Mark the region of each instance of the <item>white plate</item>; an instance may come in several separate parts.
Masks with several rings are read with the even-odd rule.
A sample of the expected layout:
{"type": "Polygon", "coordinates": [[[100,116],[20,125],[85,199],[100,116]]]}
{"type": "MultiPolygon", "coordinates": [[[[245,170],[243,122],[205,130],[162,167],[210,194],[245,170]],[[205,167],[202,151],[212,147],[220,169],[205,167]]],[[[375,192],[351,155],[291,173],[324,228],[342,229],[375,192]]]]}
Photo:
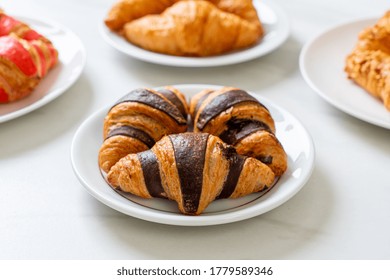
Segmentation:
{"type": "Polygon", "coordinates": [[[41,107],[59,96],[69,88],[79,77],[85,65],[86,56],[83,44],[77,36],[70,30],[53,22],[45,21],[28,17],[16,16],[17,19],[28,24],[38,32],[50,39],[59,52],[59,63],[48,74],[31,94],[25,98],[18,101],[4,104],[0,104],[0,123],[19,117],[41,107]]]}
{"type": "Polygon", "coordinates": [[[390,112],[386,110],[382,102],[369,94],[363,89],[348,79],[344,69],[346,56],[351,52],[357,41],[359,33],[365,28],[373,25],[379,19],[363,19],[338,25],[323,32],[307,43],[301,51],[300,60],[300,66],[301,72],[305,80],[311,88],[332,105],[345,112],[355,117],[370,123],[386,128],[390,129],[390,112]]]}
{"type": "Polygon", "coordinates": [[[228,65],[242,62],[254,59],[267,54],[279,47],[288,37],[289,33],[289,22],[284,12],[278,6],[271,2],[255,0],[254,3],[265,30],[265,36],[261,41],[252,47],[222,55],[198,58],[194,57],[183,57],[161,54],[149,51],[136,46],[130,43],[116,33],[112,32],[102,23],[100,28],[103,36],[108,43],[116,49],[128,55],[141,60],[157,64],[186,67],[204,67],[228,65]]]}
{"type": "MultiPolygon", "coordinates": [[[[253,217],[269,211],[287,201],[301,189],[311,174],[314,163],[314,148],[311,137],[299,121],[288,112],[257,95],[256,97],[269,109],[276,122],[277,136],[283,145],[288,155],[288,169],[275,186],[266,195],[254,194],[238,199],[226,199],[214,201],[201,216],[186,216],[179,213],[175,202],[162,199],[144,199],[133,196],[128,200],[113,190],[105,181],[98,166],[98,152],[102,142],[102,132],[103,120],[111,105],[104,108],[95,113],[83,122],[75,134],[71,148],[71,160],[75,174],[90,194],[106,205],[128,215],[149,221],[166,224],[192,226],[199,226],[229,223],[253,217]]],[[[206,88],[217,88],[221,86],[201,85],[177,85],[176,87],[189,97],[206,88]]]]}

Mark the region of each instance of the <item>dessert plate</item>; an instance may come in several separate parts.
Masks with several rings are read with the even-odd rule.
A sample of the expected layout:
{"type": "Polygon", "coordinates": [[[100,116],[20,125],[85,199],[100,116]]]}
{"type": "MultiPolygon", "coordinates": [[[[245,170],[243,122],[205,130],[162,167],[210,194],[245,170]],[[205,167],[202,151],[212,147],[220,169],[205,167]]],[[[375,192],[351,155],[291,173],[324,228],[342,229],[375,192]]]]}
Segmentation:
{"type": "Polygon", "coordinates": [[[86,59],[86,55],[83,44],[77,36],[70,30],[53,22],[39,19],[34,19],[29,17],[15,16],[19,20],[26,23],[53,42],[59,53],[59,62],[57,66],[51,70],[48,74],[31,94],[25,98],[18,101],[4,104],[0,104],[0,123],[19,117],[32,111],[37,109],[58,97],[70,87],[79,77],[84,67],[86,59]]]}
{"type": "Polygon", "coordinates": [[[132,57],[148,62],[164,65],[186,67],[204,67],[228,65],[242,62],[254,59],[266,55],[280,46],[288,38],[289,32],[289,22],[285,13],[276,5],[272,2],[255,0],[254,3],[265,30],[265,36],[261,41],[252,47],[245,49],[221,55],[208,57],[184,57],[161,54],[149,51],[136,46],[130,43],[116,33],[112,32],[102,23],[100,28],[103,38],[113,47],[123,53],[132,57]]]}
{"type": "MultiPolygon", "coordinates": [[[[269,109],[276,123],[277,136],[283,145],[288,155],[288,169],[273,188],[265,194],[254,194],[238,199],[225,199],[212,202],[203,214],[199,216],[186,216],[178,212],[176,202],[160,199],[145,199],[130,195],[126,198],[114,191],[106,182],[98,167],[98,154],[102,141],[102,134],[103,120],[111,105],[101,109],[85,120],[78,129],[74,136],[71,147],[71,160],[75,174],[88,192],[101,202],[114,209],[125,214],[148,221],[165,224],[188,226],[203,226],[229,223],[250,218],[267,212],[284,203],[296,194],[303,186],[310,176],[313,168],[315,152],[313,143],[309,134],[299,121],[288,112],[259,96],[252,94],[269,109]]],[[[182,91],[189,98],[194,94],[206,88],[220,88],[220,86],[202,85],[176,85],[175,87],[182,91]]]]}
{"type": "Polygon", "coordinates": [[[363,19],[338,25],[326,30],[308,42],[303,48],[300,55],[300,67],[302,75],[310,87],[325,100],[337,108],[357,118],[375,125],[390,129],[390,112],[386,110],[382,102],[369,94],[363,89],[348,79],[344,70],[345,60],[347,56],[353,49],[357,41],[359,33],[365,28],[373,25],[379,18],[372,18],[368,19],[363,19]]]}

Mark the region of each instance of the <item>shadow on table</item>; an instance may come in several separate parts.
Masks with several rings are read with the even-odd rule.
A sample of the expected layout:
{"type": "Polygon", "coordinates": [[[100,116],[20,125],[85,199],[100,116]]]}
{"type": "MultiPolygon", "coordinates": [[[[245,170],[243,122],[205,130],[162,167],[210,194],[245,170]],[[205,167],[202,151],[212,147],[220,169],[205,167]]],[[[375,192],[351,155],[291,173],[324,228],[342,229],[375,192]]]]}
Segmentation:
{"type": "MultiPolygon", "coordinates": [[[[144,221],[129,217],[119,213],[115,214],[116,218],[101,219],[103,229],[107,230],[107,234],[112,235],[119,247],[123,247],[123,256],[105,256],[109,258],[134,258],[133,252],[137,252],[136,257],[141,255],[148,259],[289,259],[299,255],[299,251],[304,251],[306,246],[313,246],[326,232],[327,222],[330,216],[336,214],[332,212],[333,198],[330,188],[316,188],[318,181],[323,186],[329,186],[326,176],[316,169],[306,186],[293,198],[281,206],[263,215],[247,220],[230,224],[204,227],[184,227],[163,225],[144,221]]],[[[322,258],[313,252],[313,258],[322,258]]],[[[98,207],[95,212],[106,211],[98,207]]]]}

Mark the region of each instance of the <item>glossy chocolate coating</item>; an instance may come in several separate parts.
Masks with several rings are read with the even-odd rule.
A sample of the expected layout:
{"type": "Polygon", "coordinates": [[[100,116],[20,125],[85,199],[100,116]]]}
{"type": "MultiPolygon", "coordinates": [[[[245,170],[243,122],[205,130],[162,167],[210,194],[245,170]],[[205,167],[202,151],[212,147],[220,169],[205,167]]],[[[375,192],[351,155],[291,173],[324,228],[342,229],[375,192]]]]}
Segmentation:
{"type": "Polygon", "coordinates": [[[228,175],[225,181],[221,192],[217,198],[218,199],[227,198],[231,196],[231,195],[234,191],[238,182],[242,169],[246,160],[246,157],[237,154],[234,148],[229,146],[227,147],[222,149],[223,153],[223,156],[228,160],[229,164],[229,170],[228,175]]]}
{"type": "Polygon", "coordinates": [[[171,135],[169,136],[174,150],[177,169],[180,180],[181,189],[184,209],[189,214],[195,214],[198,208],[202,190],[203,178],[203,172],[205,160],[205,156],[209,134],[203,133],[195,133],[193,134],[183,134],[171,135]]]}
{"type": "Polygon", "coordinates": [[[227,129],[218,136],[226,143],[231,145],[235,145],[239,141],[249,135],[257,131],[264,130],[268,131],[268,132],[272,133],[268,125],[263,122],[257,120],[247,119],[241,119],[231,118],[227,123],[227,129]]]}
{"type": "Polygon", "coordinates": [[[265,108],[257,99],[250,95],[246,92],[242,90],[231,90],[219,95],[218,95],[209,102],[203,109],[200,113],[199,117],[196,124],[198,129],[202,130],[206,126],[208,122],[222,112],[235,105],[244,102],[253,102],[259,104],[265,108]]]}
{"type": "Polygon", "coordinates": [[[138,102],[152,107],[161,111],[165,113],[174,119],[178,124],[182,125],[186,125],[186,120],[180,112],[178,108],[165,100],[160,96],[146,89],[141,88],[133,90],[119,100],[117,102],[114,106],[124,102],[138,102]]]}
{"type": "Polygon", "coordinates": [[[179,109],[180,112],[183,116],[185,119],[187,116],[187,115],[184,104],[183,103],[175,93],[170,90],[163,88],[164,89],[159,89],[158,92],[162,94],[179,109]]]}
{"type": "Polygon", "coordinates": [[[130,126],[118,126],[111,130],[108,134],[107,139],[114,136],[120,135],[134,138],[140,141],[150,148],[155,144],[155,142],[153,138],[143,131],[137,128],[130,126]]]}
{"type": "Polygon", "coordinates": [[[200,97],[197,103],[196,104],[194,111],[194,118],[197,114],[197,113],[203,102],[213,91],[209,91],[211,92],[206,93],[200,97]]]}
{"type": "Polygon", "coordinates": [[[148,150],[137,154],[137,156],[141,164],[142,169],[145,183],[147,189],[149,193],[152,197],[157,197],[162,198],[166,197],[165,191],[162,186],[160,174],[159,167],[156,155],[154,154],[152,150],[148,150]]]}

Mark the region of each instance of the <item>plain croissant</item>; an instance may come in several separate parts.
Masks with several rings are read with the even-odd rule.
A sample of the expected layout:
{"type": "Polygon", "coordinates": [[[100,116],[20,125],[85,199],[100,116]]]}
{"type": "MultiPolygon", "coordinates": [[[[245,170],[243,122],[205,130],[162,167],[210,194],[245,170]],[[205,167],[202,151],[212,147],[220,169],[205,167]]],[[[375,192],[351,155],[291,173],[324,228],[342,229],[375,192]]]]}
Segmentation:
{"type": "Polygon", "coordinates": [[[152,149],[136,154],[130,154],[124,157],[113,166],[108,174],[107,179],[111,186],[119,190],[145,198],[158,197],[176,201],[181,212],[188,215],[200,215],[210,203],[216,199],[241,197],[252,193],[266,190],[272,187],[275,177],[273,172],[268,166],[253,158],[238,155],[233,148],[214,136],[207,133],[182,133],[163,137],[152,149]]]}
{"type": "Polygon", "coordinates": [[[180,56],[208,56],[215,55],[250,46],[257,42],[262,35],[263,31],[259,21],[253,22],[244,19],[235,14],[223,11],[208,1],[196,1],[180,1],[168,8],[163,13],[156,15],[148,15],[136,20],[131,21],[124,26],[124,35],[128,41],[145,49],[161,53],[180,56]]]}

